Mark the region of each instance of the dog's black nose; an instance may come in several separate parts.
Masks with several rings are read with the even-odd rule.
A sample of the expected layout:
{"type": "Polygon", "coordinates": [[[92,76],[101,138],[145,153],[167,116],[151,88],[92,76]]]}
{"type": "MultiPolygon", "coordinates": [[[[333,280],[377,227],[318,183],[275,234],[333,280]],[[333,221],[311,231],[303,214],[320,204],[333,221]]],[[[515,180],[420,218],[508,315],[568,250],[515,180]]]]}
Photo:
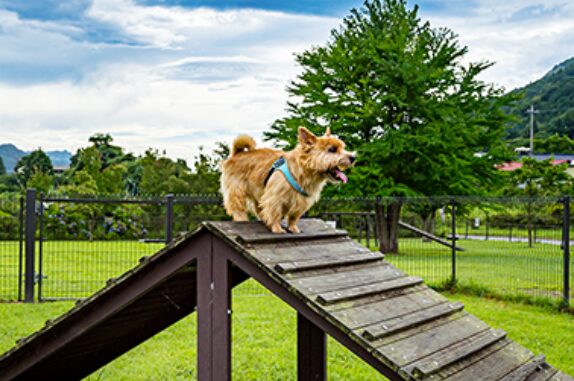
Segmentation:
{"type": "Polygon", "coordinates": [[[355,162],[356,158],[354,155],[350,155],[352,156],[349,156],[349,160],[351,164],[355,162]]]}

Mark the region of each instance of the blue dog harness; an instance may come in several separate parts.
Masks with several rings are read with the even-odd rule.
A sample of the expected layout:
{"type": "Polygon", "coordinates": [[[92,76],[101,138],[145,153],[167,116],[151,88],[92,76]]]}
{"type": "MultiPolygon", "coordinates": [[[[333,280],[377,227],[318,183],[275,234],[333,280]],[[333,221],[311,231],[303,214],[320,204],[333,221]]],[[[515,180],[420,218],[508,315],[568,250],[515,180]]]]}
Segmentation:
{"type": "Polygon", "coordinates": [[[296,181],[289,170],[287,163],[284,157],[281,157],[275,161],[272,166],[264,182],[265,187],[266,186],[272,174],[277,170],[281,171],[291,186],[299,193],[306,197],[310,196],[302,188],[296,181]]]}

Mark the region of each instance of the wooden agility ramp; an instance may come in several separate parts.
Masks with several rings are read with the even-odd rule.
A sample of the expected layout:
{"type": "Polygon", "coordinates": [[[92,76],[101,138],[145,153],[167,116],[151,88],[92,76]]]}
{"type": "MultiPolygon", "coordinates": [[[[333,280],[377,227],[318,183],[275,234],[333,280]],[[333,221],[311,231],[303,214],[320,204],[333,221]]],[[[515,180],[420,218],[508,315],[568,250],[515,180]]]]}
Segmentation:
{"type": "Polygon", "coordinates": [[[33,379],[66,380],[81,379],[190,313],[198,312],[198,347],[197,372],[199,381],[225,381],[231,379],[231,288],[252,276],[298,312],[298,380],[326,380],[326,334],[330,335],[391,380],[524,380],[533,381],[574,379],[548,365],[543,356],[537,356],[508,338],[504,331],[495,329],[464,311],[462,304],[451,302],[422,283],[420,278],[408,276],[384,260],[384,256],[360,246],[343,231],[334,229],[320,220],[309,219],[300,221],[301,234],[271,235],[261,223],[206,222],[200,229],[181,238],[137,266],[39,331],[24,339],[0,358],[0,380],[29,380],[33,379]]]}

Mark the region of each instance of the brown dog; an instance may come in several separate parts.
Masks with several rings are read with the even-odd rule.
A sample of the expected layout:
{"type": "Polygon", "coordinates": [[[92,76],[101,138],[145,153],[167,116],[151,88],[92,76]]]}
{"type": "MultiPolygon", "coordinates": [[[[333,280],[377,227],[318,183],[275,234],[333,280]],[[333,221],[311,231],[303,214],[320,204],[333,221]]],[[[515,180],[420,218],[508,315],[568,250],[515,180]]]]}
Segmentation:
{"type": "Polygon", "coordinates": [[[273,233],[286,233],[281,224],[282,218],[287,218],[288,230],[293,233],[300,233],[296,223],[306,211],[319,199],[321,191],[327,181],[334,183],[339,182],[347,183],[347,178],[342,171],[352,165],[355,160],[354,154],[345,150],[345,144],[339,139],[332,136],[328,127],[324,137],[317,137],[305,128],[300,127],[298,133],[298,144],[294,150],[287,152],[266,148],[256,149],[256,142],[250,137],[245,135],[239,136],[234,140],[230,158],[222,162],[221,191],[224,197],[224,205],[227,213],[236,221],[248,221],[247,210],[251,210],[273,233]],[[283,156],[287,166],[271,172],[272,167],[283,156]],[[287,179],[292,176],[292,183],[287,179]],[[284,170],[291,174],[285,174],[284,170]]]}

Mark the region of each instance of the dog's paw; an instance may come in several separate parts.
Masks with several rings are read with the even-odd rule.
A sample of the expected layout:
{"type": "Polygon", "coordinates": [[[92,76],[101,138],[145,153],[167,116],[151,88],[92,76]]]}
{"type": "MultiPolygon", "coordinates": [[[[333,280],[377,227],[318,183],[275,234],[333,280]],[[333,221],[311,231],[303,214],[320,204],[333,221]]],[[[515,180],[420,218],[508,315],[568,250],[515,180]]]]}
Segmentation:
{"type": "Polygon", "coordinates": [[[288,231],[295,234],[299,234],[301,232],[299,228],[295,225],[293,225],[288,227],[288,231]]]}
{"type": "Polygon", "coordinates": [[[279,234],[285,234],[286,232],[286,230],[282,227],[279,225],[275,226],[272,226],[271,229],[272,233],[279,234]]]}

